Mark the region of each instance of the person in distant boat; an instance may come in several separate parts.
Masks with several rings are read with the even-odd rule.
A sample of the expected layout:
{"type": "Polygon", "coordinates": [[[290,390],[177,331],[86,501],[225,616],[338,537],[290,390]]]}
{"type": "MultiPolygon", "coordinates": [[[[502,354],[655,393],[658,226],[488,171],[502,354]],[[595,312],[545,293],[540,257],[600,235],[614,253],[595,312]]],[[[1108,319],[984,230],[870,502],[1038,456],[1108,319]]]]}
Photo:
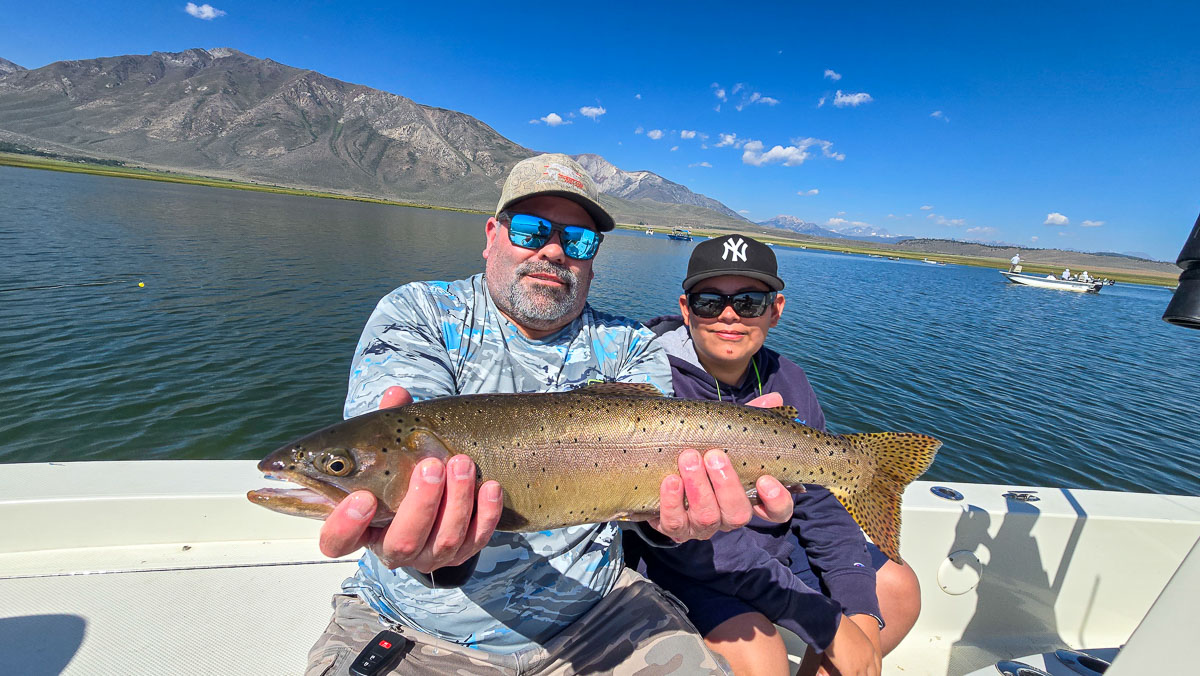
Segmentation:
{"type": "Polygon", "coordinates": [[[1080,274],[1078,278],[1080,282],[1090,283],[1092,280],[1089,274],[1086,270],[1080,274]]]}
{"type": "Polygon", "coordinates": [[[1064,280],[1070,280],[1071,276],[1069,268],[1065,268],[1061,275],[1061,279],[1064,280]]]}
{"type": "MultiPolygon", "coordinates": [[[[907,565],[892,562],[864,538],[860,528],[828,489],[812,485],[796,496],[792,522],[780,525],[755,518],[744,528],[669,550],[651,550],[626,536],[630,565],[643,564],[649,578],[683,600],[690,618],[713,649],[727,658],[738,675],[789,674],[788,655],[776,624],[794,632],[843,674],[878,673],[882,656],[894,648],[913,626],[921,609],[918,578],[907,565]]],[[[797,409],[797,421],[823,431],[825,416],[802,368],[764,345],[769,330],[779,322],[785,303],[774,251],[748,236],[730,235],[705,241],[693,249],[679,302],[680,316],[659,317],[647,323],[669,355],[675,396],[769,406],[788,405],[797,409]]]]}
{"type": "Polygon", "coordinates": [[[1021,259],[1019,253],[1013,256],[1010,260],[1010,265],[1009,272],[1013,272],[1020,263],[1021,259]]]}
{"type": "MultiPolygon", "coordinates": [[[[347,496],[321,526],[321,552],[336,558],[366,547],[355,575],[344,582],[330,624],[309,653],[308,675],[343,674],[380,629],[392,629],[410,643],[392,674],[652,673],[657,674],[726,674],[726,666],[706,645],[675,602],[623,563],[617,523],[588,524],[534,533],[494,532],[505,501],[498,484],[484,476],[477,486],[476,466],[467,455],[425,458],[412,469],[405,498],[387,527],[370,527],[377,506],[373,494],[362,490],[347,496]]],[[[586,303],[596,252],[615,222],[600,204],[595,182],[571,157],[549,153],[518,162],[506,179],[496,211],[485,225],[485,273],[452,282],[416,282],[399,287],[380,300],[362,333],[351,370],[344,414],[347,418],[380,408],[448,395],[563,391],[595,380],[646,383],[671,393],[669,364],[651,332],[631,320],[595,311],[586,303]]],[[[660,516],[633,528],[650,544],[665,546],[745,525],[754,513],[783,523],[791,516],[792,498],[777,479],[763,476],[757,483],[762,505],[753,507],[725,452],[715,448],[703,454],[688,449],[679,456],[679,475],[667,475],[659,488],[660,516]]]]}

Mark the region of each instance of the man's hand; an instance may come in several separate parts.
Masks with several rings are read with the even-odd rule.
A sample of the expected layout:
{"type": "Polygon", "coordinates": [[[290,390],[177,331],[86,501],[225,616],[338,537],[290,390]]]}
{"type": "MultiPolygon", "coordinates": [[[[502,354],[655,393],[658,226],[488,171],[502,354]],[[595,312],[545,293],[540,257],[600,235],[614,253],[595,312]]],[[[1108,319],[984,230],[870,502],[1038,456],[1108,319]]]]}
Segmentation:
{"type": "MultiPolygon", "coordinates": [[[[881,657],[878,647],[879,630],[877,621],[869,615],[855,615],[850,617],[842,617],[834,638],[824,654],[825,658],[839,676],[879,676],[881,672],[881,657]],[[868,632],[873,633],[876,639],[872,641],[868,632]]],[[[818,671],[819,676],[828,676],[830,672],[824,663],[818,671]]]]}
{"type": "MultiPolygon", "coordinates": [[[[388,526],[375,528],[368,526],[376,510],[376,498],[368,491],[358,491],[345,497],[321,527],[320,548],[329,557],[343,556],[365,546],[375,553],[388,568],[411,567],[425,573],[444,567],[462,563],[481,550],[491,538],[503,508],[500,486],[495,480],[486,482],[475,492],[476,468],[469,456],[457,455],[445,462],[429,457],[413,468],[407,493],[396,511],[396,516],[388,526]]],[[[393,387],[384,392],[379,408],[388,408],[412,403],[412,396],[403,387],[393,387]]]]}
{"type": "MultiPolygon", "coordinates": [[[[773,476],[761,476],[756,483],[760,504],[752,506],[737,474],[723,450],[711,449],[701,458],[699,451],[687,449],[678,458],[679,474],[665,477],[660,487],[660,516],[648,522],[650,526],[679,542],[694,539],[710,539],[717,531],[729,531],[744,526],[753,515],[778,523],[787,522],[793,515],[794,502],[790,492],[773,476]]],[[[748,403],[753,406],[770,407],[782,405],[782,397],[777,393],[768,393],[748,403]]]]}

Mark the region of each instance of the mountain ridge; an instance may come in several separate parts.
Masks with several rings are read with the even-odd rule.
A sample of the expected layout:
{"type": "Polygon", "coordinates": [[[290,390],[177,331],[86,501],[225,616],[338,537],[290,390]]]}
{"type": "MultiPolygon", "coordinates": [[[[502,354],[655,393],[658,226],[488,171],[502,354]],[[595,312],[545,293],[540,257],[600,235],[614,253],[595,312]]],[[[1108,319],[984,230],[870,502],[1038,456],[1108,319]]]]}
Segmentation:
{"type": "MultiPolygon", "coordinates": [[[[405,97],[252,56],[231,48],[197,49],[57,62],[35,69],[20,69],[0,75],[0,140],[41,150],[82,154],[162,169],[352,195],[483,210],[494,209],[505,176],[515,163],[537,153],[507,139],[479,119],[456,111],[419,104],[405,97]]],[[[744,220],[720,203],[646,171],[638,182],[622,181],[622,192],[610,206],[619,221],[646,220],[671,225],[701,221],[727,225],[744,220]]],[[[610,179],[626,175],[598,155],[596,161],[613,168],[610,179]]]]}
{"type": "Polygon", "coordinates": [[[881,229],[868,226],[853,225],[843,228],[827,228],[790,215],[780,214],[768,220],[757,222],[757,225],[785,230],[812,236],[833,239],[846,239],[860,241],[888,243],[894,243],[901,242],[912,237],[892,235],[881,229]]]}

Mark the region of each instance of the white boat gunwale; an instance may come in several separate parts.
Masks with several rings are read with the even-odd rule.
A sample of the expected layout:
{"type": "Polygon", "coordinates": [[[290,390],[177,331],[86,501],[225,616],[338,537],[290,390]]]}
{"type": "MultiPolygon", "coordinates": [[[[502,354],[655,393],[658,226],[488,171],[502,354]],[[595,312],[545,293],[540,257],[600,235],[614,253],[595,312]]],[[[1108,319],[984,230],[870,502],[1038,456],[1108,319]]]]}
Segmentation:
{"type": "MultiPolygon", "coordinates": [[[[319,522],[280,515],[250,504],[244,493],[263,484],[253,461],[173,461],[0,464],[0,517],[10,536],[0,540],[0,629],[0,673],[26,673],[26,665],[54,663],[66,674],[145,673],[298,673],[308,648],[328,622],[330,598],[355,567],[352,559],[328,562],[316,550],[319,522]],[[85,626],[74,645],[40,629],[85,626]]],[[[934,497],[931,482],[917,481],[906,490],[901,552],[921,579],[923,610],[914,632],[884,661],[885,674],[961,675],[1004,659],[1060,647],[1104,647],[1124,644],[1200,535],[1200,497],[1037,488],[1038,502],[1018,502],[1003,496],[1030,487],[941,482],[966,496],[960,503],[934,497]]]]}

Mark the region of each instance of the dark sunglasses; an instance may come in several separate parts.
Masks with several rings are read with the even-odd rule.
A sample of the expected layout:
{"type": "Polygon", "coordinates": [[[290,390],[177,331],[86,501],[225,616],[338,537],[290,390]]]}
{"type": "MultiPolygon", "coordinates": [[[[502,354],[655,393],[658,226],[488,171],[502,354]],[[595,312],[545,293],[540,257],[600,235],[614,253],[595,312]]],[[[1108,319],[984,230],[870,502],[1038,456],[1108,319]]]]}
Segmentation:
{"type": "Polygon", "coordinates": [[[718,317],[722,314],[726,306],[731,306],[737,315],[743,318],[754,318],[762,316],[771,305],[777,294],[773,291],[750,291],[727,295],[711,292],[686,293],[688,306],[693,313],[700,317],[710,319],[718,317]]]}
{"type": "Polygon", "coordinates": [[[547,244],[555,231],[559,232],[562,249],[568,257],[579,260],[587,260],[594,257],[603,238],[603,234],[582,226],[556,224],[543,218],[528,214],[511,214],[505,219],[502,213],[502,219],[506,220],[510,242],[516,246],[533,250],[539,249],[547,244]]]}

